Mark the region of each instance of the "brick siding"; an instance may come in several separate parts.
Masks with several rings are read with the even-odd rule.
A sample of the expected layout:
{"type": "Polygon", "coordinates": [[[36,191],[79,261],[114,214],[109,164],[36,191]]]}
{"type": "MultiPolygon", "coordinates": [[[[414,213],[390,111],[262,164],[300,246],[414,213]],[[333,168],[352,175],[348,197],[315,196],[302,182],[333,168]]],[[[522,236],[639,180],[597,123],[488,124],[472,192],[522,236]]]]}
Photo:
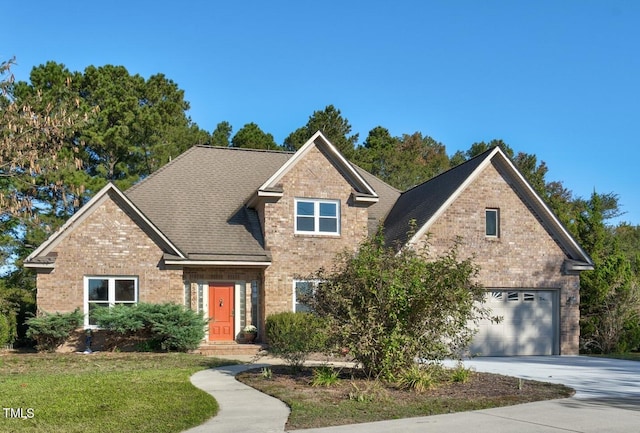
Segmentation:
{"type": "Polygon", "coordinates": [[[478,281],[487,288],[556,289],[560,291],[559,301],[560,311],[560,354],[578,354],[579,338],[579,276],[563,274],[562,268],[566,255],[511,186],[509,178],[501,173],[494,165],[490,165],[461,194],[430,228],[429,233],[416,244],[417,249],[428,243],[429,253],[437,256],[448,250],[458,236],[462,240],[460,252],[464,258],[474,256],[474,262],[480,266],[478,281]],[[486,238],[485,233],[485,212],[487,208],[499,209],[499,238],[486,238]]]}
{"type": "Polygon", "coordinates": [[[70,312],[77,308],[83,310],[84,276],[137,276],[139,280],[139,301],[152,303],[169,302],[183,303],[184,293],[182,278],[182,271],[162,269],[160,265],[164,253],[128,214],[108,197],[100,203],[96,203],[96,208],[75,226],[69,232],[55,247],[54,251],[57,255],[54,269],[50,271],[38,271],[37,300],[38,310],[42,312],[70,312]]]}
{"type": "Polygon", "coordinates": [[[319,149],[314,146],[281,180],[284,196],[275,202],[263,203],[259,211],[260,218],[263,223],[266,248],[271,252],[273,264],[265,270],[265,295],[266,303],[262,312],[262,319],[273,313],[293,310],[293,278],[303,278],[312,274],[322,267],[330,268],[337,253],[346,249],[355,250],[359,244],[367,235],[367,224],[368,212],[366,207],[356,206],[351,202],[352,186],[319,149]],[[335,199],[340,201],[340,236],[333,236],[294,234],[295,215],[294,202],[295,198],[335,199]]]}

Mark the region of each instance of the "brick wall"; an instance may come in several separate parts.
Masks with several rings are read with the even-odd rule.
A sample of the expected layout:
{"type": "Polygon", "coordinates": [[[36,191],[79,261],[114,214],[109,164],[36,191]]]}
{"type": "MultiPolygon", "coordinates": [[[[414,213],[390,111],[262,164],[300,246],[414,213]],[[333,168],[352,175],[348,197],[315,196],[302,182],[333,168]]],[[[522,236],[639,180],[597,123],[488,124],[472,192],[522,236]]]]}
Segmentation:
{"type": "Polygon", "coordinates": [[[359,207],[349,203],[353,187],[349,183],[320,150],[314,147],[281,179],[284,194],[278,201],[262,203],[259,213],[264,225],[264,234],[266,247],[272,255],[272,264],[265,272],[265,303],[262,313],[262,319],[273,313],[292,310],[294,276],[304,277],[310,275],[321,267],[330,268],[337,253],[345,249],[355,250],[367,234],[367,225],[368,211],[366,207],[359,207]],[[330,236],[294,234],[294,198],[340,199],[340,236],[330,236]]]}
{"type": "Polygon", "coordinates": [[[152,303],[167,302],[183,303],[184,289],[181,270],[164,270],[159,267],[163,252],[136,223],[136,222],[107,196],[101,203],[97,203],[95,209],[70,230],[69,234],[56,245],[54,251],[58,254],[53,271],[40,271],[37,277],[37,303],[39,311],[50,312],[69,312],[77,308],[83,310],[84,290],[83,276],[137,276],[139,280],[139,301],[152,303]]]}
{"type": "Polygon", "coordinates": [[[561,270],[566,255],[510,185],[508,177],[502,175],[495,166],[490,165],[458,198],[430,228],[429,234],[415,246],[419,248],[428,240],[430,254],[439,255],[451,247],[456,236],[462,237],[461,253],[464,257],[475,256],[474,262],[480,266],[479,283],[488,288],[517,288],[528,289],[535,288],[556,289],[560,291],[559,301],[560,309],[560,354],[577,354],[579,342],[579,275],[565,275],[561,270]],[[500,217],[500,235],[498,239],[486,238],[485,233],[485,208],[498,208],[500,217]]]}

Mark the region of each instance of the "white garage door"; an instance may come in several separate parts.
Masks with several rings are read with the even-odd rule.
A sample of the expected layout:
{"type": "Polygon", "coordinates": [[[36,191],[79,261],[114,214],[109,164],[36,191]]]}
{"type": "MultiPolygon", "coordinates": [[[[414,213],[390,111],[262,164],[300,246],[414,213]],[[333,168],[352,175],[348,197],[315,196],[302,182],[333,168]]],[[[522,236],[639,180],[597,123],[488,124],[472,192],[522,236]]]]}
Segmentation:
{"type": "Polygon", "coordinates": [[[470,347],[471,355],[487,356],[546,355],[555,355],[559,353],[558,336],[558,291],[550,290],[492,290],[487,293],[487,307],[491,308],[491,316],[502,317],[502,322],[493,324],[490,320],[482,321],[479,325],[479,329],[470,347]]]}

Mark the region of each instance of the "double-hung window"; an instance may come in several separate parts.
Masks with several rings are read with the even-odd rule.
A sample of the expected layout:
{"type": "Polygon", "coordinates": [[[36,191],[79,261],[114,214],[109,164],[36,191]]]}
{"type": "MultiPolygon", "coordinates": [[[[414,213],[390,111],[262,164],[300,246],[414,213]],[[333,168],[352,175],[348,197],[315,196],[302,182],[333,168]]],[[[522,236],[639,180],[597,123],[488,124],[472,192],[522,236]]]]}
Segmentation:
{"type": "Polygon", "coordinates": [[[97,308],[102,307],[109,307],[121,304],[124,305],[135,305],[138,301],[138,278],[129,276],[125,277],[115,276],[111,277],[101,276],[93,276],[84,278],[85,294],[85,301],[84,305],[85,315],[85,326],[92,327],[97,326],[95,320],[92,316],[92,312],[97,308]]]}
{"type": "Polygon", "coordinates": [[[295,199],[295,234],[340,235],[340,208],[338,200],[312,199],[295,199]]]}

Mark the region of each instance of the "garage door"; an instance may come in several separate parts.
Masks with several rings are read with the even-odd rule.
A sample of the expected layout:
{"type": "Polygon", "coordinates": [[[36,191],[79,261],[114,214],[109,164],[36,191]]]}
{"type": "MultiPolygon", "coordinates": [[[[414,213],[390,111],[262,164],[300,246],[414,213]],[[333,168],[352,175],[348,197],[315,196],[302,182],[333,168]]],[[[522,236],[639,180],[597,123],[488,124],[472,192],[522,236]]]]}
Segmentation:
{"type": "Polygon", "coordinates": [[[489,320],[482,321],[470,347],[471,355],[486,356],[547,355],[554,355],[559,353],[558,336],[558,292],[553,290],[492,290],[487,293],[487,307],[491,308],[491,316],[502,317],[502,321],[498,323],[493,323],[489,320]]]}

